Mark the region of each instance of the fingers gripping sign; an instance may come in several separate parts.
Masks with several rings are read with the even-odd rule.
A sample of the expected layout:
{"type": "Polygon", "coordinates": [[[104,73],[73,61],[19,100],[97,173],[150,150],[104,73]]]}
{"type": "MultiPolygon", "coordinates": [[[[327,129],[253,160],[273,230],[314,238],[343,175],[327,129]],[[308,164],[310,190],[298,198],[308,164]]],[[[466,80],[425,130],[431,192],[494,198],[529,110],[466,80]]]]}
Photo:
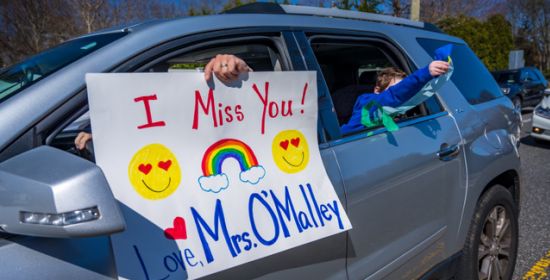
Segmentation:
{"type": "Polygon", "coordinates": [[[252,71],[252,69],[241,59],[233,55],[219,54],[210,60],[210,61],[205,67],[205,79],[208,81],[212,79],[212,75],[215,75],[218,79],[224,83],[232,82],[230,81],[237,79],[240,74],[252,71]]]}

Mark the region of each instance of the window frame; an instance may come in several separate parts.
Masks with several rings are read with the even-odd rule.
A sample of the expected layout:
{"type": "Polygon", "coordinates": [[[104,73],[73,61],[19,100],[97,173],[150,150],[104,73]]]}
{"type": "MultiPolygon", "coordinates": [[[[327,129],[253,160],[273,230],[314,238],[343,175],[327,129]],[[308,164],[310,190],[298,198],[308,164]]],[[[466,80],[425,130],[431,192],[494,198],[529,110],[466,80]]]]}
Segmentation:
{"type": "Polygon", "coordinates": [[[269,36],[244,36],[242,37],[233,37],[210,41],[194,41],[197,43],[189,42],[185,45],[182,45],[180,49],[177,46],[169,51],[163,52],[151,60],[142,62],[141,64],[133,65],[133,67],[117,69],[112,72],[121,73],[137,73],[142,72],[161,62],[180,55],[189,53],[199,49],[214,48],[223,44],[229,44],[234,45],[237,43],[243,43],[247,42],[253,44],[258,44],[263,41],[271,43],[273,48],[278,52],[281,63],[281,71],[290,71],[292,68],[287,56],[285,56],[280,46],[280,42],[269,36]]]}
{"type": "MultiPolygon", "coordinates": [[[[385,49],[380,51],[387,52],[391,52],[405,72],[409,74],[418,69],[414,64],[409,56],[399,48],[393,40],[381,34],[369,32],[358,32],[356,31],[342,32],[342,30],[312,30],[305,31],[308,40],[308,44],[313,54],[311,45],[312,41],[319,38],[340,41],[372,43],[373,42],[384,45],[385,49]]],[[[383,126],[369,129],[365,129],[351,134],[343,135],[340,131],[340,125],[336,115],[335,120],[339,134],[339,137],[331,139],[327,142],[328,146],[334,146],[381,134],[388,132],[386,127],[383,126]]],[[[434,113],[430,113],[425,101],[422,105],[427,115],[401,121],[396,123],[399,128],[410,126],[422,122],[448,115],[448,111],[441,101],[439,94],[435,93],[433,99],[441,111],[434,113]]],[[[330,93],[323,76],[323,82],[329,97],[330,93]]],[[[315,55],[314,58],[315,62],[320,72],[320,67],[315,55]]],[[[334,103],[332,109],[335,113],[334,103]]],[[[325,128],[327,131],[331,128],[325,128]]]]}

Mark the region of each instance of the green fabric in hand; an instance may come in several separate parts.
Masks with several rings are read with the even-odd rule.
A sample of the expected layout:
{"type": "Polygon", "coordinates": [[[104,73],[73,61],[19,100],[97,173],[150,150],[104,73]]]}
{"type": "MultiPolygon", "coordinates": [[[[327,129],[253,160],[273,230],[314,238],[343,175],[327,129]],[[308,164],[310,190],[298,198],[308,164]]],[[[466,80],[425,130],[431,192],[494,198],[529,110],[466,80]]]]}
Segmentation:
{"type": "Polygon", "coordinates": [[[392,116],[384,111],[380,105],[373,101],[369,103],[362,108],[361,117],[361,122],[366,128],[370,128],[382,126],[386,127],[387,130],[391,132],[396,131],[399,129],[392,116]],[[369,113],[374,106],[376,109],[374,112],[372,119],[369,113]]]}

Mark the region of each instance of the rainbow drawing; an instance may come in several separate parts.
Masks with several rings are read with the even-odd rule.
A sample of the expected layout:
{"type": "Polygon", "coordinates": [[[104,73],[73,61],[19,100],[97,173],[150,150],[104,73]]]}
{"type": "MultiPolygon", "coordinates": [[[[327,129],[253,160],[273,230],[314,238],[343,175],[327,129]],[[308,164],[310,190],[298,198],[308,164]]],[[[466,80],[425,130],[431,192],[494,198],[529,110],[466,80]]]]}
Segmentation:
{"type": "Polygon", "coordinates": [[[251,148],[248,145],[241,141],[236,139],[222,139],[210,146],[205,152],[202,162],[202,170],[204,176],[210,176],[220,174],[222,174],[222,166],[224,161],[229,158],[232,158],[238,161],[241,171],[243,172],[259,165],[255,155],[251,148]]]}

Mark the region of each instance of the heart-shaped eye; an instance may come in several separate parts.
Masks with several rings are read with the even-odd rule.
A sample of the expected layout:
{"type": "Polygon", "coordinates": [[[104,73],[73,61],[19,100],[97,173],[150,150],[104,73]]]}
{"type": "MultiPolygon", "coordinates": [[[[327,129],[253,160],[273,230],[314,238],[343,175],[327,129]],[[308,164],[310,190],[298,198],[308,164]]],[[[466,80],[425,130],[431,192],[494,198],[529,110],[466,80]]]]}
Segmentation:
{"type": "Polygon", "coordinates": [[[280,142],[280,146],[285,150],[287,150],[289,143],[289,141],[287,140],[282,141],[280,142]]]}
{"type": "Polygon", "coordinates": [[[152,165],[150,164],[140,164],[138,168],[138,170],[146,175],[151,171],[152,167],[152,165]]]}
{"type": "Polygon", "coordinates": [[[165,170],[166,172],[169,169],[172,163],[171,160],[166,160],[168,161],[159,161],[158,166],[160,168],[165,170]]]}
{"type": "Polygon", "coordinates": [[[300,138],[298,136],[297,138],[291,139],[291,144],[296,147],[298,147],[300,142],[300,138]]]}

